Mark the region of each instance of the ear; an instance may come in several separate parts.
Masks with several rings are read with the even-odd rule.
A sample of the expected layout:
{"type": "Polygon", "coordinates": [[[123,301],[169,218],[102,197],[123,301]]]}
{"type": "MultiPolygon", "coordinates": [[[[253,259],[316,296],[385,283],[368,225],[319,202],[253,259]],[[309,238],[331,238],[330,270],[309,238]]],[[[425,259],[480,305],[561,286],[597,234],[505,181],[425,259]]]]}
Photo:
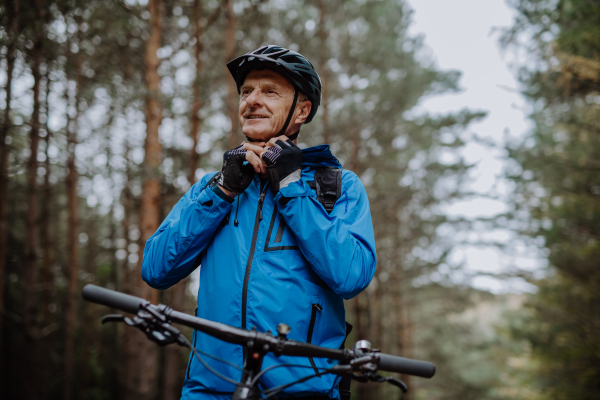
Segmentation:
{"type": "Polygon", "coordinates": [[[302,103],[301,103],[297,106],[300,110],[294,122],[296,124],[303,124],[309,116],[312,106],[311,102],[308,100],[306,100],[302,103]]]}

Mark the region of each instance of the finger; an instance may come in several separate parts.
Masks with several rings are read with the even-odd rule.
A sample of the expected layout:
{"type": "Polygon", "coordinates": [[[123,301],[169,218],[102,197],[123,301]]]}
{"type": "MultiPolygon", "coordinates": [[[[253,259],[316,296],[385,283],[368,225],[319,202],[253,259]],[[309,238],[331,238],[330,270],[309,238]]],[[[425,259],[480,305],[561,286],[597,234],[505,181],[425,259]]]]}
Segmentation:
{"type": "Polygon", "coordinates": [[[266,169],[264,167],[261,159],[254,152],[248,151],[246,154],[246,159],[253,168],[256,173],[266,173],[266,169]]]}
{"type": "Polygon", "coordinates": [[[277,140],[276,143],[279,148],[284,149],[286,147],[291,147],[292,144],[294,144],[290,141],[285,141],[277,140]]]}
{"type": "Polygon", "coordinates": [[[260,152],[259,156],[262,160],[263,155],[269,151],[269,147],[265,147],[265,149],[264,149],[260,152]]]}
{"type": "Polygon", "coordinates": [[[269,147],[276,147],[276,143],[279,139],[281,141],[285,141],[287,140],[287,136],[282,135],[282,136],[275,137],[270,139],[267,143],[266,146],[269,147]]]}
{"type": "Polygon", "coordinates": [[[243,144],[243,148],[247,150],[255,153],[258,154],[264,149],[264,142],[255,143],[251,143],[247,142],[243,144]]]}
{"type": "Polygon", "coordinates": [[[246,153],[246,159],[248,162],[252,167],[256,173],[261,173],[260,162],[257,162],[256,158],[257,158],[256,154],[250,151],[246,153]]]}

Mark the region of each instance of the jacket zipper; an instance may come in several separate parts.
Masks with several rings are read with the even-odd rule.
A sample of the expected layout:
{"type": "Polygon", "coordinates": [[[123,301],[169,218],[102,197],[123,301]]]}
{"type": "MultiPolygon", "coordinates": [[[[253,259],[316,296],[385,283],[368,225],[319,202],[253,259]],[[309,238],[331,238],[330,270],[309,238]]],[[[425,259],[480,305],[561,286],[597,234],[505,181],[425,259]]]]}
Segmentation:
{"type": "MultiPolygon", "coordinates": [[[[310,344],[311,342],[312,344],[312,339],[315,323],[316,323],[317,311],[322,311],[322,307],[318,304],[313,304],[312,307],[311,317],[306,342],[310,344]]],[[[318,370],[314,361],[313,357],[308,357],[309,361],[315,372],[319,377],[321,376],[319,370],[318,370]]]]}
{"type": "Polygon", "coordinates": [[[244,278],[242,298],[242,321],[241,328],[246,330],[246,319],[247,297],[247,292],[253,258],[256,246],[260,223],[262,219],[262,209],[267,188],[268,184],[265,184],[265,186],[259,197],[257,215],[256,213],[253,235],[244,278]]]}

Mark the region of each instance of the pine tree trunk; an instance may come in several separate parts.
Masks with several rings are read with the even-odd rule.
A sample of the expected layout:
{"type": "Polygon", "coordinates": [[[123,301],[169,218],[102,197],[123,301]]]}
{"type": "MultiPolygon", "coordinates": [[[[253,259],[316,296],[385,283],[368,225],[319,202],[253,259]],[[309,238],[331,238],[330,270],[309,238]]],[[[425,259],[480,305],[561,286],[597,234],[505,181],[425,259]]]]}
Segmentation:
{"type": "Polygon", "coordinates": [[[32,339],[35,335],[34,331],[35,325],[35,319],[37,272],[38,244],[38,235],[39,229],[38,222],[38,177],[37,172],[38,166],[37,155],[39,144],[39,131],[40,125],[39,121],[40,107],[39,96],[41,77],[40,70],[40,66],[42,58],[42,40],[37,40],[34,46],[33,57],[32,74],[34,78],[33,95],[33,110],[31,118],[30,145],[30,154],[26,169],[27,189],[27,206],[25,252],[24,266],[25,276],[25,288],[26,292],[24,320],[25,330],[26,335],[32,339]]]}
{"type": "MultiPolygon", "coordinates": [[[[404,347],[402,354],[402,357],[413,358],[412,339],[412,322],[410,316],[411,315],[410,311],[411,309],[409,301],[406,301],[406,295],[404,304],[405,308],[404,317],[404,326],[402,334],[402,339],[404,347]]],[[[401,375],[401,379],[406,383],[409,388],[413,386],[411,383],[412,379],[411,375],[401,375]]],[[[414,399],[414,390],[407,393],[401,400],[410,400],[414,399]]]]}
{"type": "Polygon", "coordinates": [[[203,105],[202,104],[200,94],[200,89],[202,65],[201,55],[202,49],[202,30],[200,22],[201,14],[201,0],[195,0],[193,8],[194,28],[195,45],[194,48],[196,64],[196,74],[193,86],[193,100],[191,116],[191,125],[190,136],[192,140],[192,147],[190,151],[189,168],[188,181],[191,186],[196,182],[195,172],[197,167],[199,156],[196,148],[198,141],[198,131],[201,124],[201,119],[199,113],[203,105]]]}
{"type": "MultiPolygon", "coordinates": [[[[182,378],[183,374],[182,361],[184,357],[180,346],[169,346],[165,348],[164,359],[164,395],[161,397],[166,400],[175,400],[180,399],[183,380],[182,378]]],[[[189,279],[185,278],[170,289],[171,295],[170,306],[177,311],[183,311],[185,300],[185,290],[189,279]]]]}
{"type": "MultiPolygon", "coordinates": [[[[403,289],[404,285],[404,272],[402,264],[399,261],[395,266],[393,275],[394,277],[391,281],[394,292],[394,310],[396,314],[396,327],[395,329],[397,341],[397,355],[404,357],[410,357],[410,348],[408,338],[408,331],[407,308],[406,297],[403,289]]],[[[401,375],[400,377],[407,385],[410,384],[410,376],[406,375],[401,375]]],[[[413,391],[409,391],[401,399],[412,399],[413,397],[411,393],[413,391]]]]}
{"type": "MultiPolygon", "coordinates": [[[[101,348],[101,345],[95,324],[97,315],[94,311],[101,306],[88,302],[83,302],[82,308],[78,318],[80,326],[80,336],[84,338],[84,342],[79,351],[83,356],[83,360],[78,369],[77,392],[81,393],[93,390],[97,384],[95,370],[96,366],[93,362],[95,349],[101,348]]],[[[81,230],[89,236],[85,248],[85,257],[83,257],[82,270],[89,275],[95,274],[95,261],[98,255],[98,250],[96,245],[98,237],[96,232],[98,231],[96,224],[95,211],[88,209],[85,227],[84,225],[81,230]]],[[[106,328],[114,328],[114,325],[106,328]]],[[[106,364],[110,367],[110,361],[106,364]]]]}
{"type": "Polygon", "coordinates": [[[46,132],[45,141],[45,157],[44,166],[45,172],[42,192],[44,201],[41,204],[40,229],[41,227],[41,239],[43,259],[42,268],[42,327],[47,328],[50,322],[49,314],[47,305],[50,305],[52,248],[51,243],[49,225],[50,227],[50,209],[52,193],[50,181],[51,165],[49,155],[49,148],[51,141],[51,132],[48,124],[49,120],[49,106],[50,84],[49,74],[47,72],[46,77],[46,96],[45,105],[46,121],[45,128],[46,132]]]}
{"type": "MultiPolygon", "coordinates": [[[[39,208],[38,177],[37,173],[38,165],[37,156],[39,144],[40,117],[40,103],[39,99],[40,85],[42,78],[40,70],[42,60],[43,42],[41,36],[37,36],[32,53],[32,74],[34,79],[33,92],[33,109],[31,118],[30,145],[30,154],[26,169],[26,201],[27,205],[25,251],[24,264],[23,262],[25,295],[24,304],[24,317],[23,317],[25,336],[28,342],[28,349],[26,353],[26,368],[30,373],[37,370],[37,344],[38,338],[36,314],[37,310],[38,276],[39,216],[39,208]]],[[[37,397],[39,387],[33,385],[24,389],[25,398],[32,399],[37,397]]]]}
{"type": "MultiPolygon", "coordinates": [[[[3,336],[4,292],[6,284],[7,240],[8,201],[9,197],[8,192],[8,168],[9,146],[6,142],[10,132],[11,122],[10,118],[12,91],[12,81],[15,62],[15,48],[16,38],[19,26],[19,1],[8,0],[5,7],[8,19],[10,23],[6,48],[6,75],[7,79],[5,89],[6,96],[5,100],[6,104],[4,112],[4,120],[0,132],[0,194],[0,234],[0,353],[3,348],[3,336]]],[[[4,386],[4,376],[0,380],[0,386],[4,386]]]]}
{"type": "MultiPolygon", "coordinates": [[[[227,105],[227,111],[231,124],[231,128],[228,148],[231,149],[235,147],[240,143],[238,131],[239,131],[239,123],[238,108],[239,97],[236,84],[229,72],[227,68],[225,68],[225,76],[228,90],[227,105]]],[[[236,21],[233,6],[233,0],[226,0],[226,20],[227,20],[225,36],[225,43],[226,63],[235,58],[235,29],[236,21]]]]}
{"type": "MultiPolygon", "coordinates": [[[[141,270],[143,251],[146,242],[159,226],[160,184],[158,169],[161,163],[162,149],[159,139],[159,129],[162,119],[162,111],[160,85],[160,77],[158,73],[160,62],[157,52],[161,45],[161,18],[162,0],[148,0],[148,8],[150,19],[151,31],[145,46],[146,78],[146,135],[144,147],[145,155],[143,164],[145,172],[145,177],[143,181],[139,217],[140,238],[139,243],[139,256],[135,276],[133,280],[138,296],[148,299],[154,303],[158,302],[158,292],[152,289],[141,280],[141,270]]],[[[136,331],[133,347],[136,357],[133,376],[133,381],[128,386],[132,392],[128,398],[133,399],[151,399],[156,397],[157,389],[156,383],[158,360],[158,352],[155,344],[147,340],[145,336],[136,331]]]]}
{"type": "Polygon", "coordinates": [[[327,64],[328,57],[330,54],[327,45],[327,40],[326,23],[327,17],[324,0],[319,0],[318,2],[319,16],[318,35],[320,43],[319,54],[319,68],[318,72],[321,78],[322,92],[322,98],[320,107],[320,111],[322,119],[323,133],[323,142],[330,145],[329,116],[328,102],[329,94],[328,84],[329,82],[329,72],[327,64]]]}
{"type": "MultiPolygon", "coordinates": [[[[78,130],[78,123],[82,80],[81,82],[81,57],[78,55],[75,61],[75,69],[76,91],[73,106],[75,110],[75,116],[67,116],[67,142],[68,152],[66,185],[67,189],[68,219],[68,258],[67,275],[68,279],[65,327],[65,368],[64,399],[68,400],[72,398],[74,368],[74,355],[76,323],[76,308],[78,297],[77,288],[79,269],[78,259],[79,255],[78,227],[79,221],[77,184],[78,186],[78,173],[76,163],[76,150],[78,130]]],[[[67,93],[65,98],[69,98],[67,93]]]]}
{"type": "Polygon", "coordinates": [[[3,332],[3,320],[5,304],[6,272],[8,250],[7,246],[8,230],[8,205],[9,201],[8,184],[8,172],[9,144],[7,144],[7,139],[10,135],[11,121],[10,117],[12,93],[12,83],[16,52],[15,47],[19,26],[19,1],[7,0],[5,7],[5,11],[10,22],[6,43],[6,75],[7,79],[5,89],[5,99],[4,120],[0,130],[0,243],[0,387],[7,387],[7,377],[9,365],[6,362],[5,350],[3,332]]]}
{"type": "MultiPolygon", "coordinates": [[[[124,152],[126,165],[125,176],[125,184],[122,193],[123,215],[122,226],[125,243],[125,257],[122,264],[123,276],[122,291],[129,294],[134,294],[133,281],[133,274],[129,265],[129,253],[128,248],[131,243],[129,233],[131,226],[132,200],[132,194],[130,189],[130,185],[132,181],[131,161],[131,151],[129,141],[126,139],[124,152]]],[[[136,338],[134,330],[126,327],[122,330],[123,336],[123,346],[124,358],[122,380],[121,384],[124,387],[125,399],[131,399],[135,390],[135,376],[134,372],[136,359],[134,344],[136,338]]]]}
{"type": "MultiPolygon", "coordinates": [[[[51,270],[53,251],[51,242],[50,227],[52,199],[52,192],[50,180],[51,172],[51,166],[49,153],[49,149],[51,142],[51,132],[49,126],[49,106],[50,88],[49,69],[46,74],[46,87],[45,110],[46,119],[45,128],[46,134],[44,152],[45,156],[44,167],[45,175],[42,190],[42,196],[40,221],[41,237],[42,259],[42,276],[41,280],[42,284],[41,311],[40,350],[38,361],[40,368],[40,380],[47,381],[51,379],[53,363],[50,355],[52,351],[52,342],[48,337],[49,334],[58,328],[58,323],[52,321],[48,306],[51,302],[51,294],[52,288],[51,281],[52,277],[51,270]]],[[[49,395],[49,385],[43,385],[40,396],[46,399],[49,395]]]]}

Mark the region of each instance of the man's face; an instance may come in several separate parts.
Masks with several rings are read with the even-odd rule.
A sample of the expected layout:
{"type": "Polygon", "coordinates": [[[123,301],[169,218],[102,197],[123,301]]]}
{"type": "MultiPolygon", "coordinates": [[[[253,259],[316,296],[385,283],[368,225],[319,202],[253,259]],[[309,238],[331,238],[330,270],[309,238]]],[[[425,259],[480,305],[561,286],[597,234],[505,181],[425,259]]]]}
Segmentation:
{"type": "Polygon", "coordinates": [[[252,139],[265,141],[277,135],[285,123],[293,101],[294,88],[283,76],[273,71],[265,69],[266,70],[253,70],[249,73],[240,89],[239,115],[241,128],[244,134],[252,139]]]}

